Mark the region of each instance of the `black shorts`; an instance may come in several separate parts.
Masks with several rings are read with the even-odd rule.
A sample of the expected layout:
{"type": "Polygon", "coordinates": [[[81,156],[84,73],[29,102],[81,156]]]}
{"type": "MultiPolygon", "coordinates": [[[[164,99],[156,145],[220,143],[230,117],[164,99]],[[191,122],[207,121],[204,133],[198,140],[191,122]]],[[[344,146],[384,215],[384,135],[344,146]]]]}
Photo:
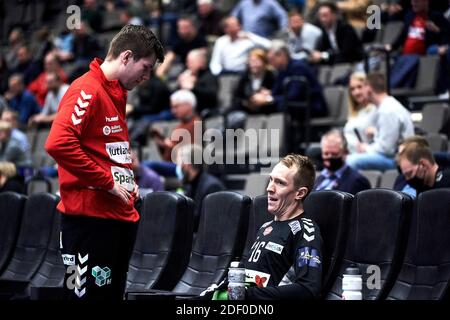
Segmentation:
{"type": "Polygon", "coordinates": [[[65,299],[119,300],[123,299],[129,262],[134,246],[138,223],[127,222],[115,220],[62,214],[61,225],[60,243],[62,256],[66,271],[64,286],[65,299]]]}

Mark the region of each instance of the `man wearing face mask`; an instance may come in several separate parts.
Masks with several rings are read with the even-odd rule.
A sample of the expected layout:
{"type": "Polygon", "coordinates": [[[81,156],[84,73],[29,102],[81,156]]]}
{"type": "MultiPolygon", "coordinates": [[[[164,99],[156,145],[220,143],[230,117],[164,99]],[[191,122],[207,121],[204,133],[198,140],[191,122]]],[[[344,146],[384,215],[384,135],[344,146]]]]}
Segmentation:
{"type": "Polygon", "coordinates": [[[431,149],[425,144],[412,140],[402,144],[402,147],[397,155],[397,163],[408,184],[417,191],[417,195],[422,192],[432,189],[442,188],[446,188],[450,187],[450,170],[440,168],[434,158],[431,149]]]}
{"type": "Polygon", "coordinates": [[[347,165],[345,161],[348,154],[347,142],[341,131],[333,129],[322,136],[321,142],[322,156],[324,169],[322,170],[315,183],[314,190],[338,190],[354,194],[363,190],[372,188],[367,178],[362,175],[357,171],[347,165]]]}
{"type": "Polygon", "coordinates": [[[187,145],[183,145],[177,149],[177,166],[176,168],[177,176],[181,181],[183,186],[184,194],[194,200],[194,231],[197,231],[200,217],[202,203],[203,199],[208,195],[215,192],[222,191],[226,189],[222,182],[219,179],[203,170],[202,148],[200,146],[193,144],[189,144],[187,145]]]}

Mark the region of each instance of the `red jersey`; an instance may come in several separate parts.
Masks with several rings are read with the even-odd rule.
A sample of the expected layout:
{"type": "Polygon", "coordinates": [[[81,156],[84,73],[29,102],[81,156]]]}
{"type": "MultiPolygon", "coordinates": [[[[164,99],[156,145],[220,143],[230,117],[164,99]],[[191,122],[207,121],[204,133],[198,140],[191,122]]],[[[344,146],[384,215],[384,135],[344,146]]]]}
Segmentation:
{"type": "Polygon", "coordinates": [[[425,32],[426,16],[417,14],[414,18],[409,27],[407,37],[405,41],[402,54],[404,55],[411,54],[418,54],[422,55],[426,53],[425,36],[425,32]]]}
{"type": "Polygon", "coordinates": [[[58,162],[58,171],[60,186],[61,201],[58,205],[58,210],[66,214],[89,216],[93,217],[136,222],[140,216],[134,207],[134,197],[126,204],[118,197],[108,192],[114,185],[115,180],[132,193],[135,183],[132,167],[131,153],[125,114],[125,108],[127,97],[127,92],[117,80],[107,81],[100,67],[102,60],[96,59],[91,62],[89,71],[74,81],[65,94],[59,106],[57,115],[54,121],[45,146],[46,151],[58,162]]]}

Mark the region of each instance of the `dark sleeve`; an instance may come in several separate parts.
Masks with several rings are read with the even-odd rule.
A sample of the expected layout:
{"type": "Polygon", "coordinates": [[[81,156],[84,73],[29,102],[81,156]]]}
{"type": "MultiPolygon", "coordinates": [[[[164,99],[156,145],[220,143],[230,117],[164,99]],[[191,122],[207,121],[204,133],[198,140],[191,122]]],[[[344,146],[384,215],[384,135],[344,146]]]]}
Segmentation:
{"type": "Polygon", "coordinates": [[[403,45],[407,37],[410,24],[411,24],[413,17],[413,16],[410,11],[405,17],[404,21],[404,25],[402,31],[392,44],[392,50],[396,50],[403,45]]]}
{"type": "Polygon", "coordinates": [[[197,82],[192,91],[197,98],[198,102],[202,104],[198,106],[200,110],[207,108],[216,108],[217,106],[218,81],[216,77],[212,75],[209,71],[205,71],[202,76],[197,82]]]}
{"type": "Polygon", "coordinates": [[[246,299],[251,300],[269,300],[290,299],[303,300],[316,298],[320,295],[322,283],[322,240],[319,229],[314,222],[311,227],[303,223],[302,230],[295,235],[292,239],[293,243],[290,252],[293,257],[294,267],[294,276],[291,284],[263,288],[255,287],[248,288],[246,291],[246,299]]]}
{"type": "Polygon", "coordinates": [[[369,180],[365,177],[361,175],[359,177],[358,175],[354,182],[353,186],[353,190],[352,194],[355,194],[359,192],[364,190],[371,189],[371,186],[369,180]]]}
{"type": "Polygon", "coordinates": [[[360,40],[353,27],[349,25],[343,25],[341,31],[343,36],[342,38],[341,45],[338,52],[333,52],[330,57],[331,62],[336,63],[346,62],[350,62],[362,60],[364,55],[361,41],[360,40]]]}

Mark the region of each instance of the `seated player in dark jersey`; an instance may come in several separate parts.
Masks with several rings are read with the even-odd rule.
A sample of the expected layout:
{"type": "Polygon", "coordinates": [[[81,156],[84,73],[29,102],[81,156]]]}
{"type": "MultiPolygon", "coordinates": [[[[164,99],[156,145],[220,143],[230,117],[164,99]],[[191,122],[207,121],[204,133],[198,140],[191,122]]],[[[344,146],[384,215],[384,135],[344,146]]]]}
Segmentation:
{"type": "Polygon", "coordinates": [[[313,188],[315,177],[315,168],[308,157],[297,155],[287,155],[272,170],[267,190],[268,196],[268,211],[274,215],[274,219],[262,225],[257,234],[256,240],[243,260],[246,270],[246,281],[257,285],[246,288],[246,299],[314,299],[320,294],[322,274],[322,240],[319,229],[316,223],[310,219],[302,218],[304,212],[303,201],[313,188]]]}

